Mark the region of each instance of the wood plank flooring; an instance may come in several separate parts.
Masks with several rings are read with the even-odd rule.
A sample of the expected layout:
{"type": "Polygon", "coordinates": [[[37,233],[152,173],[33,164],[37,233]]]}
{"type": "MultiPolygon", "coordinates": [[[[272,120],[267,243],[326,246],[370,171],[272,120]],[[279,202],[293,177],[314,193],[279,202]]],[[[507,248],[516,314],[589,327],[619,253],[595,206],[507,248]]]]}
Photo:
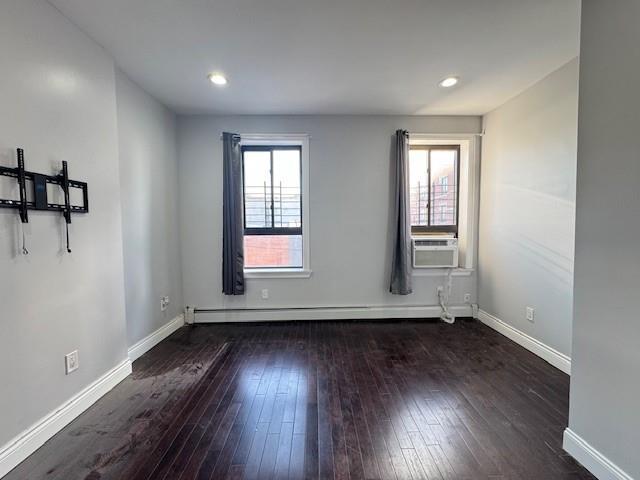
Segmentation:
{"type": "Polygon", "coordinates": [[[569,377],[477,321],[458,321],[454,325],[425,321],[375,322],[302,322],[184,327],[134,363],[134,373],[10,473],[5,480],[49,480],[100,479],[136,480],[241,479],[592,479],[591,475],[561,450],[562,433],[567,423],[569,377]]]}

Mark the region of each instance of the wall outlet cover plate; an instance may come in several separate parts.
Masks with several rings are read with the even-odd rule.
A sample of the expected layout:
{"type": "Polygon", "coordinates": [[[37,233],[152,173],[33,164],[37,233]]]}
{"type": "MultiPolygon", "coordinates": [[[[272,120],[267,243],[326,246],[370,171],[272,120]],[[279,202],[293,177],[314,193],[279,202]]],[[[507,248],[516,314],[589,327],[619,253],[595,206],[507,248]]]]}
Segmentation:
{"type": "Polygon", "coordinates": [[[76,350],[66,355],[65,356],[65,370],[67,375],[71,373],[79,368],[79,362],[78,351],[76,350]]]}
{"type": "Polygon", "coordinates": [[[526,319],[531,322],[533,322],[535,317],[535,309],[531,307],[526,307],[526,319]]]}

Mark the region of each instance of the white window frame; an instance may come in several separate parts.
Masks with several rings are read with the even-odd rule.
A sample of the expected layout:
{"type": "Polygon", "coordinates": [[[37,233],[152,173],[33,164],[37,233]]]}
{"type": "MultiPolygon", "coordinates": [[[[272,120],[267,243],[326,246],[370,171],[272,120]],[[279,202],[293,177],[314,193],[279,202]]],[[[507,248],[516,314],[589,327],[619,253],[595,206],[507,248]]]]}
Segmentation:
{"type": "Polygon", "coordinates": [[[302,200],[302,228],[303,258],[302,267],[280,268],[244,268],[245,279],[286,278],[309,278],[312,273],[310,265],[309,234],[310,230],[309,225],[309,140],[309,134],[254,134],[241,134],[240,146],[278,146],[301,146],[302,180],[301,190],[302,200]]]}

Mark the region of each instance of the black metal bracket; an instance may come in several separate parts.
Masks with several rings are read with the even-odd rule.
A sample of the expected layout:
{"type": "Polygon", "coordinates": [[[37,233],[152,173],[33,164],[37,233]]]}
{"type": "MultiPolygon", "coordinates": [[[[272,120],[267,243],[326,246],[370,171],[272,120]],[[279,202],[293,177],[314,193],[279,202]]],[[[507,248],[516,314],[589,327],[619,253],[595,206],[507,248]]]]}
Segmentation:
{"type": "Polygon", "coordinates": [[[0,199],[0,208],[13,208],[19,210],[21,220],[24,224],[28,222],[28,210],[41,210],[62,212],[67,223],[71,223],[71,213],[88,213],[88,190],[87,183],[69,179],[67,161],[62,161],[62,171],[57,175],[47,175],[26,171],[24,163],[24,151],[18,147],[17,152],[18,167],[14,168],[0,166],[0,175],[16,178],[19,184],[20,200],[0,199]],[[47,184],[52,184],[60,186],[64,193],[64,204],[49,203],[47,196],[47,184]],[[70,188],[77,188],[82,190],[83,206],[75,206],[70,204],[70,188]],[[27,179],[33,183],[33,201],[27,201],[27,179]]]}
{"type": "Polygon", "coordinates": [[[25,171],[24,150],[18,147],[17,152],[17,160],[18,166],[14,168],[0,166],[0,176],[15,177],[19,185],[19,200],[5,199],[0,199],[0,208],[9,208],[18,209],[21,223],[28,223],[28,210],[51,211],[61,212],[67,225],[67,251],[71,251],[69,247],[68,226],[71,222],[71,213],[88,213],[89,208],[87,183],[69,179],[67,162],[63,160],[61,172],[57,175],[47,175],[25,171]],[[49,203],[47,195],[47,184],[59,185],[64,194],[64,204],[49,203]],[[82,191],[83,201],[83,206],[70,205],[70,188],[77,188],[82,191]],[[27,194],[27,179],[33,184],[33,200],[29,202],[27,194]]]}

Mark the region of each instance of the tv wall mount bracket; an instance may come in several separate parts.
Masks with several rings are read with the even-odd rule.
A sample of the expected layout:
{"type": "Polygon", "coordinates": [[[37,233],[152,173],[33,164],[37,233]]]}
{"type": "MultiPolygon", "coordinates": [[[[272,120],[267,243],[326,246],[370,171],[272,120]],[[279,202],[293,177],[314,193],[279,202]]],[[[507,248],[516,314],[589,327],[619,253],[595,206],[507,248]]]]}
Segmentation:
{"type": "MultiPolygon", "coordinates": [[[[67,161],[62,161],[62,169],[58,175],[45,175],[25,170],[24,151],[18,147],[17,152],[17,160],[18,166],[14,168],[0,166],[0,175],[15,178],[19,185],[19,200],[0,198],[0,208],[10,208],[18,210],[19,215],[22,225],[29,222],[28,214],[29,210],[61,212],[65,221],[67,252],[71,253],[69,238],[69,227],[73,213],[88,213],[89,209],[87,183],[69,179],[67,161]],[[48,184],[57,185],[61,188],[64,196],[64,204],[49,203],[47,193],[48,184]],[[70,188],[81,189],[83,201],[83,206],[71,205],[70,198],[70,188]],[[27,196],[27,180],[32,184],[32,196],[27,196]]],[[[22,249],[24,254],[29,254],[25,244],[24,229],[23,230],[23,244],[22,249]]]]}

